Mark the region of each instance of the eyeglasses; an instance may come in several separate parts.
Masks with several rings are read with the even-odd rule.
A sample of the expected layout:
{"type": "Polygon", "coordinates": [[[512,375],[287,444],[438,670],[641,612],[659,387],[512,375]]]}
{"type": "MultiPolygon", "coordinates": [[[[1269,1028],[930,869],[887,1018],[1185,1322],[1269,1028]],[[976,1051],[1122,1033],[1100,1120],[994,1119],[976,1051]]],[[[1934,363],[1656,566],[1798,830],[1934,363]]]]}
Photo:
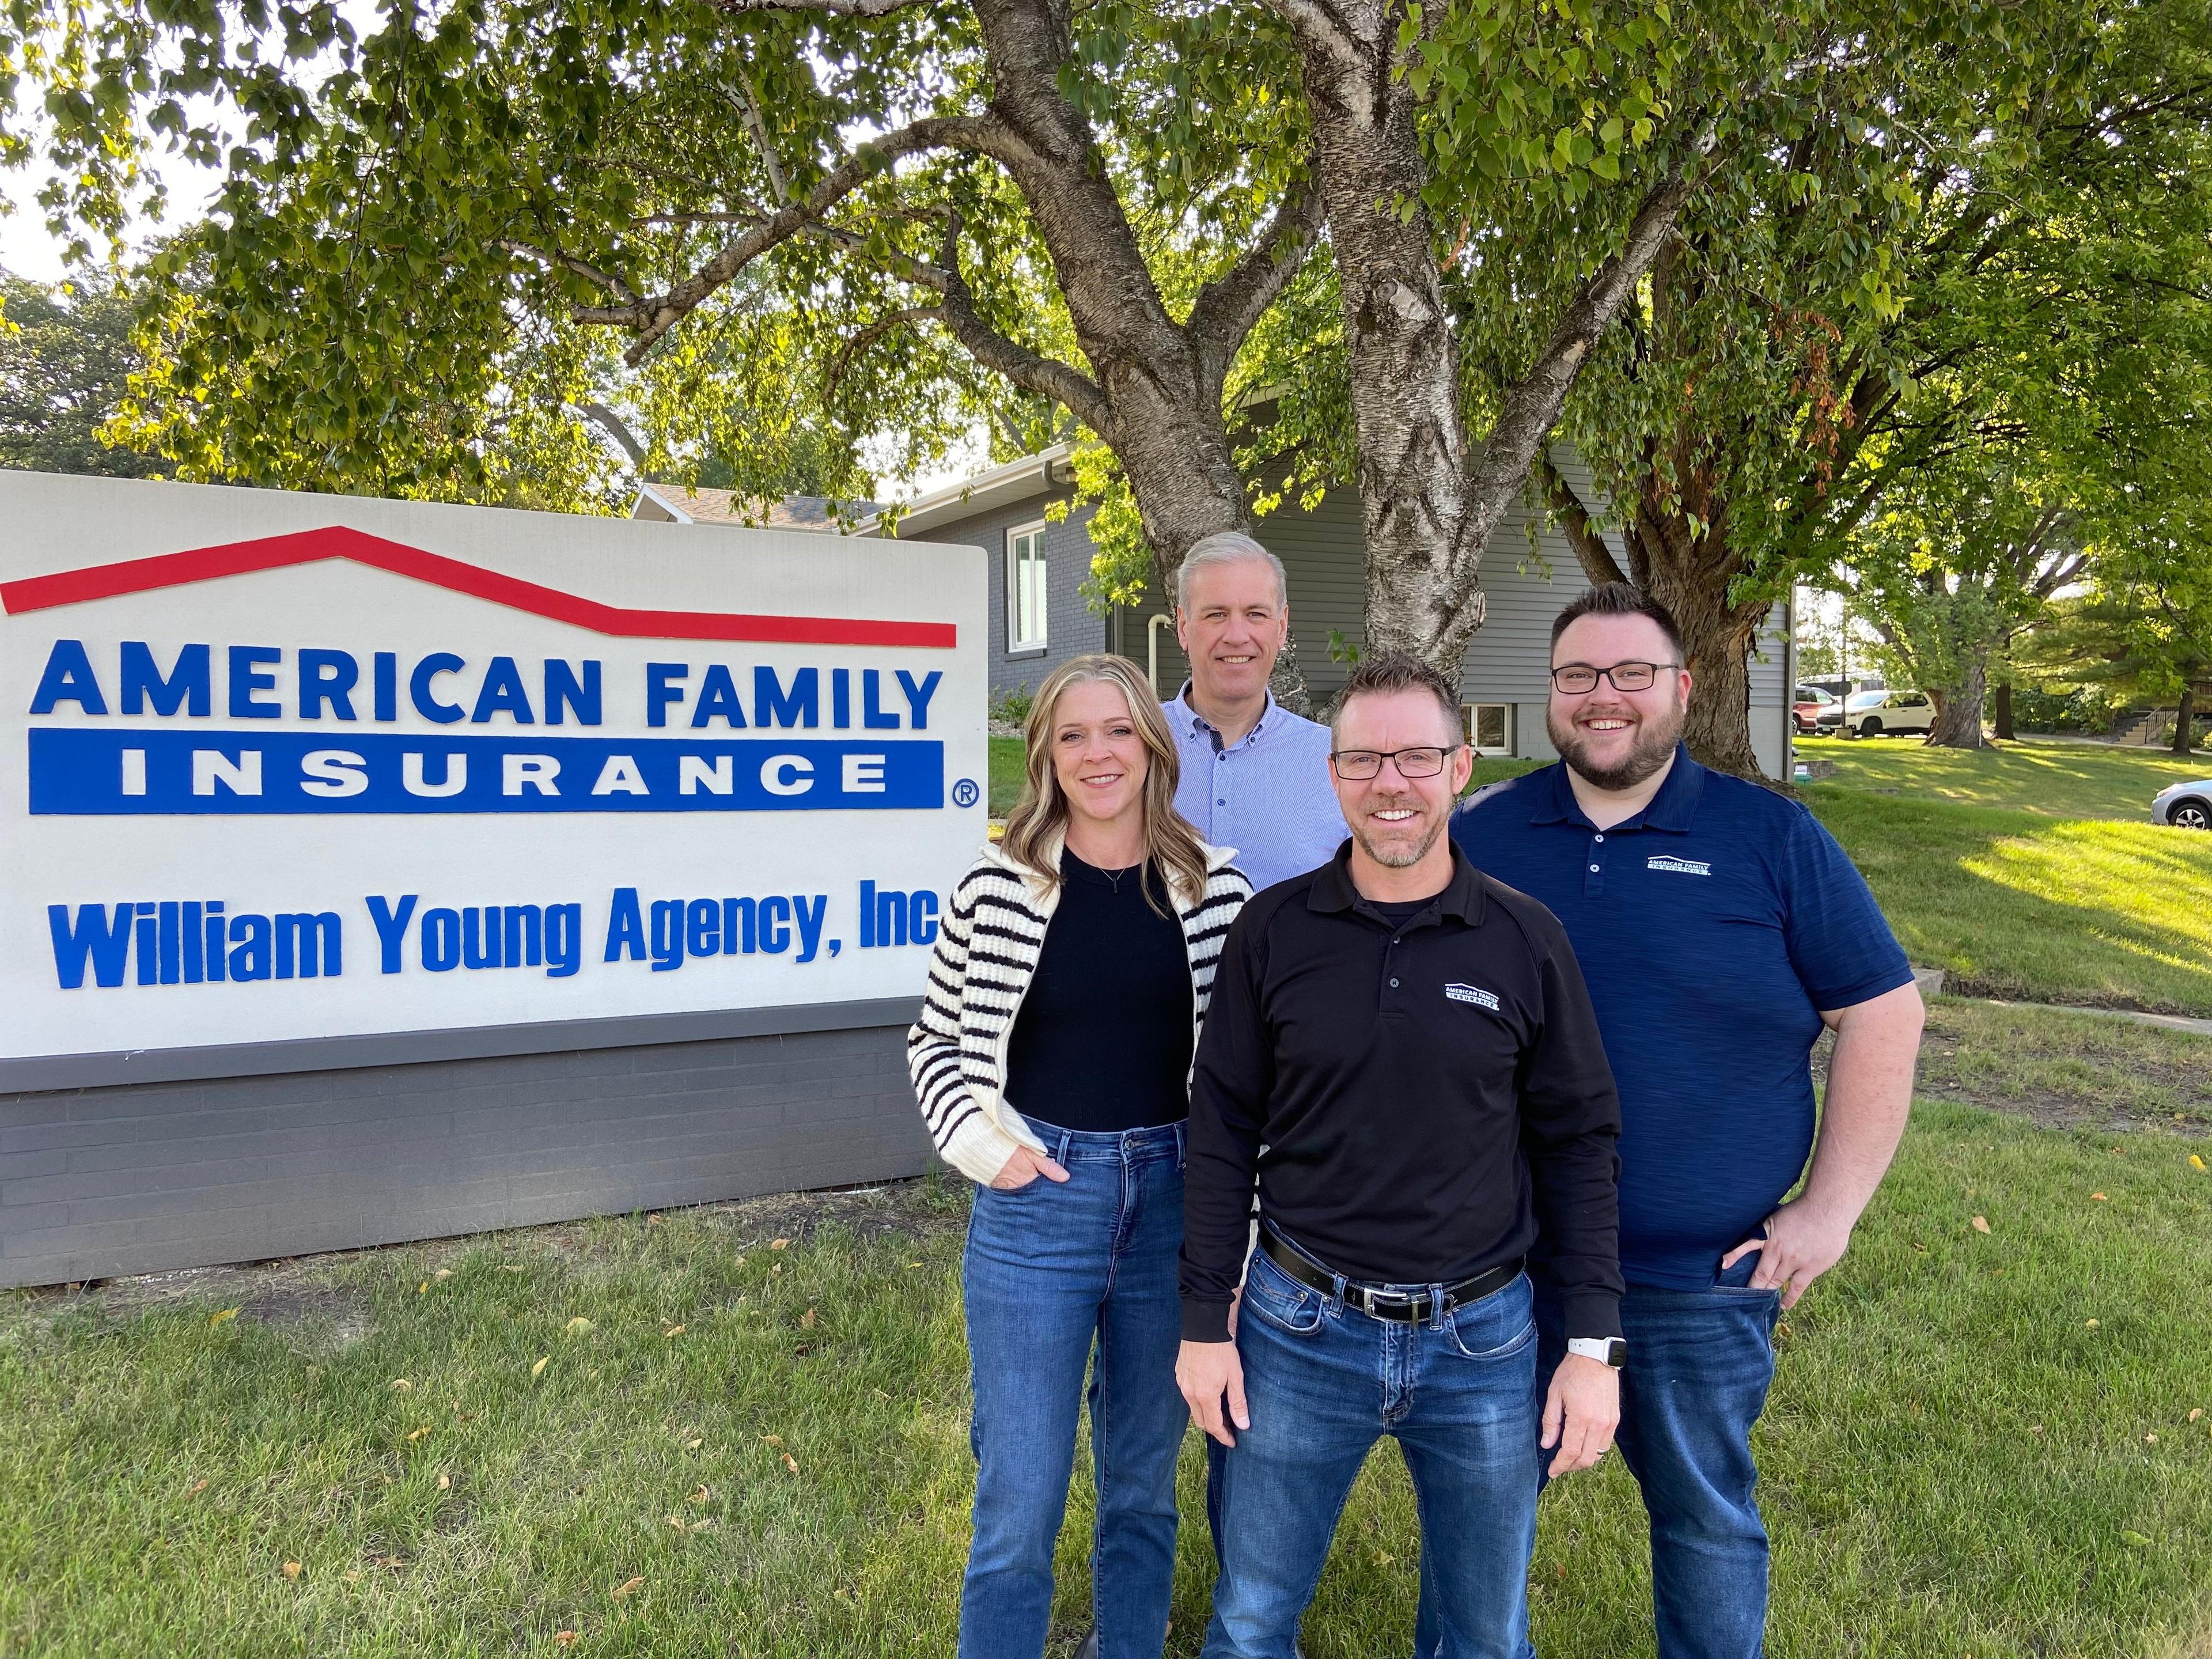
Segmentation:
{"type": "Polygon", "coordinates": [[[1558,666],[1550,671],[1553,685],[1560,691],[1572,696],[1594,690],[1601,677],[1620,692],[1634,692],[1651,688],[1662,669],[1679,669],[1680,664],[1625,661],[1601,670],[1587,664],[1575,663],[1558,666]]]}
{"type": "Polygon", "coordinates": [[[1455,744],[1448,748],[1428,746],[1403,749],[1395,751],[1354,750],[1331,752],[1329,759],[1336,776],[1346,781],[1366,781],[1378,776],[1383,761],[1393,761],[1400,775],[1408,780],[1435,776],[1443,771],[1446,757],[1463,745],[1455,744]]]}

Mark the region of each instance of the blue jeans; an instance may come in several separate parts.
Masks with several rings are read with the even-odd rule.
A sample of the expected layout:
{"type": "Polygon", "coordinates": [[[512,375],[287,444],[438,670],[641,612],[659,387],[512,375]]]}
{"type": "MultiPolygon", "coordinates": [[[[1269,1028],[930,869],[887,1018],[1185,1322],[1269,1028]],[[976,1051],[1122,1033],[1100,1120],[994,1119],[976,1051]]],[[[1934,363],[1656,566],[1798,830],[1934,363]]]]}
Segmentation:
{"type": "Polygon", "coordinates": [[[1030,1117],[1029,1123],[1071,1176],[1064,1185],[1042,1177],[1015,1191],[976,1189],[963,1267],[975,1406],[970,1439],[978,1466],[971,1551],[962,1591],[960,1659],[1036,1659],[1044,1650],[1051,1613],[1054,1547],[1065,1512],[1086,1366],[1097,1352],[1088,1395],[1097,1498],[1092,1594],[1103,1659],[1157,1659],[1165,1641],[1176,1548],[1176,1463],[1189,1418],[1173,1375],[1181,1335],[1176,1265],[1182,1237],[1185,1140],[1182,1124],[1115,1133],[1069,1133],[1030,1117]]]}
{"type": "MultiPolygon", "coordinates": [[[[1759,1259],[1754,1252],[1725,1272],[1710,1291],[1682,1291],[1631,1284],[1620,1308],[1629,1358],[1622,1375],[1622,1416],[1617,1439],[1623,1460],[1641,1486],[1650,1521],[1657,1650],[1660,1659],[1761,1659],[1768,1591],[1768,1540],[1756,1506],[1750,1431],[1763,1409],[1774,1368],[1772,1334],[1779,1308],[1778,1292],[1747,1287],[1759,1259]]],[[[1547,1386],[1565,1349],[1558,1296],[1541,1288],[1536,1295],[1539,1380],[1547,1386]]],[[[1421,1659],[1439,1652],[1425,1560],[1414,1653],[1421,1659]]]]}
{"type": "Polygon", "coordinates": [[[1539,1472],[1534,1377],[1537,1347],[1527,1278],[1420,1325],[1380,1321],[1344,1304],[1339,1295],[1304,1286],[1256,1251],[1250,1264],[1236,1334],[1251,1424],[1222,1460],[1219,1499],[1223,1563],[1204,1659],[1291,1659],[1299,1624],[1316,1589],[1345,1500],[1370,1449],[1385,1434],[1398,1439],[1415,1487],[1425,1565],[1432,1565],[1443,1654],[1449,1659],[1515,1659],[1524,1644],[1527,1574],[1534,1543],[1539,1472]]]}

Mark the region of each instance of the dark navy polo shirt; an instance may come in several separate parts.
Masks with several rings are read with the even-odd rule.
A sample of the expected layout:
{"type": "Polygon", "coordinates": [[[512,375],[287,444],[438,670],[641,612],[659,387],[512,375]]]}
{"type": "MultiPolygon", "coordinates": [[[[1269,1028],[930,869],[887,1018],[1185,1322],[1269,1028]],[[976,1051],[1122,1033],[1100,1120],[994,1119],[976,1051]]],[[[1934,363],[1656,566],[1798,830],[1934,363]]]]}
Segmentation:
{"type": "Polygon", "coordinates": [[[1628,1282],[1683,1289],[1711,1286],[1722,1254],[1753,1235],[1801,1176],[1816,1128],[1808,1054],[1822,1028],[1820,1011],[1846,1008],[1911,982],[1911,969],[1862,876],[1805,806],[1762,787],[1704,768],[1679,746],[1670,774],[1642,813],[1599,832],[1577,805],[1563,763],[1480,791],[1455,816],[1452,835],[1476,867],[1543,902],[1563,923],[1587,981],[1621,1101],[1620,1260],[1628,1282]]]}

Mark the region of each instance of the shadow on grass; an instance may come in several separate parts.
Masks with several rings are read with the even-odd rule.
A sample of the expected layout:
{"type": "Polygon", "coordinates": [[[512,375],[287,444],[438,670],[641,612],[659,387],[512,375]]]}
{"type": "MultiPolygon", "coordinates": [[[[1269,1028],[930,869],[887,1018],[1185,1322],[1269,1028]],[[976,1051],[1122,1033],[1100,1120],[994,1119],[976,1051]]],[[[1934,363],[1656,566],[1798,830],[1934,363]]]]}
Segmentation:
{"type": "Polygon", "coordinates": [[[2083,819],[2049,821],[2022,812],[1869,795],[1851,788],[1822,785],[1807,791],[1808,800],[1865,874],[1910,956],[1917,962],[1945,969],[1960,991],[2006,997],[2188,1013],[2212,1013],[2212,841],[2148,824],[2083,819]]]}

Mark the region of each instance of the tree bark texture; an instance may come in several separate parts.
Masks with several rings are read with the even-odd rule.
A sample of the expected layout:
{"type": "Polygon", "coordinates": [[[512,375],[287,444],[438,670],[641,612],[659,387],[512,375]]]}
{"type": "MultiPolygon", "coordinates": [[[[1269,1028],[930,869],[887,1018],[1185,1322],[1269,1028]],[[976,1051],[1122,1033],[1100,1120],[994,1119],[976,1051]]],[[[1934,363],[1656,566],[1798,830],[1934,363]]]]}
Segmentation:
{"type": "Polygon", "coordinates": [[[2012,698],[2013,687],[2008,681],[1996,687],[1995,691],[1993,714],[1994,736],[1999,741],[2013,741],[2015,736],[2012,698]]]}
{"type": "Polygon", "coordinates": [[[2171,746],[2172,754],[2186,757],[2193,752],[2193,725],[2196,713],[2194,684],[2185,682],[2180,693],[2174,735],[2171,746]]]}
{"type": "Polygon", "coordinates": [[[1514,501],[1589,353],[1650,264],[1698,180],[1693,166],[1671,173],[1646,196],[1620,252],[1608,258],[1583,283],[1528,370],[1507,392],[1497,424],[1480,446],[1471,447],[1462,414],[1459,356],[1444,299],[1431,222],[1419,197],[1428,178],[1416,128],[1417,100],[1401,70],[1397,48],[1407,0],[1272,0],[1296,36],[1345,315],[1365,544],[1364,635],[1370,651],[1400,649],[1423,659],[1458,684],[1469,641],[1486,617],[1480,567],[1490,538],[1514,501]]]}
{"type": "Polygon", "coordinates": [[[1988,681],[1988,658],[1985,651],[1971,655],[1959,685],[1942,689],[1940,695],[1931,690],[1937,707],[1925,744],[1975,750],[1987,746],[1983,729],[1983,715],[1988,681]]]}
{"type": "Polygon", "coordinates": [[[1751,740],[1749,656],[1769,606],[1759,599],[1733,603],[1727,597],[1742,563],[1729,544],[1726,505],[1702,489],[1694,472],[1683,498],[1665,498],[1647,486],[1620,530],[1626,565],[1599,531],[1587,506],[1547,456],[1539,456],[1537,473],[1553,514],[1590,583],[1629,582],[1666,605],[1682,630],[1686,665],[1694,679],[1683,736],[1693,757],[1705,765],[1755,781],[1767,781],[1751,740]],[[1708,523],[1700,534],[1685,511],[1685,504],[1708,523]]]}

